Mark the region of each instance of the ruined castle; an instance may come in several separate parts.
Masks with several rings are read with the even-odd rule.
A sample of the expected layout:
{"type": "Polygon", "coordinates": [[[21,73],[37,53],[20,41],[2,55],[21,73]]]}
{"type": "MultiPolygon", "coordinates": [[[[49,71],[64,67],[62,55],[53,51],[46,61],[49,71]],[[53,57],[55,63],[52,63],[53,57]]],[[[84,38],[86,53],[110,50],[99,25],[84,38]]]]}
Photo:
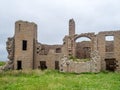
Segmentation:
{"type": "Polygon", "coordinates": [[[69,19],[69,34],[64,37],[63,40],[63,44],[61,45],[50,45],[39,43],[37,39],[37,26],[36,24],[32,22],[22,21],[17,21],[15,24],[15,33],[13,37],[9,38],[7,42],[6,41],[7,47],[9,63],[8,62],[9,66],[8,68],[17,70],[22,69],[22,70],[27,69],[56,69],[65,72],[78,72],[76,73],[85,72],[98,72],[102,70],[119,71],[120,71],[120,31],[109,31],[99,32],[98,34],[92,33],[87,33],[75,34],[75,23],[73,19],[69,19]],[[89,41],[76,42],[77,38],[78,39],[82,37],[85,37],[89,39],[91,40],[89,41]],[[105,40],[107,39],[105,38],[110,36],[112,36],[113,39],[109,41],[110,40],[105,40]]]}

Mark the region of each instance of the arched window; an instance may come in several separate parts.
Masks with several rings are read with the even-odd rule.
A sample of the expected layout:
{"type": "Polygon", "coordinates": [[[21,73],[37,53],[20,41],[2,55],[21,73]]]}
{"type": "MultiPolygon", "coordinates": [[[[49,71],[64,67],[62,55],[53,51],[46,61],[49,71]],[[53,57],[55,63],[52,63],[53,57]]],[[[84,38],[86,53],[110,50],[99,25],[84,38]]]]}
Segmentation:
{"type": "Polygon", "coordinates": [[[91,40],[89,38],[85,37],[80,37],[76,39],[76,57],[80,59],[83,59],[90,58],[91,46],[91,40]]]}

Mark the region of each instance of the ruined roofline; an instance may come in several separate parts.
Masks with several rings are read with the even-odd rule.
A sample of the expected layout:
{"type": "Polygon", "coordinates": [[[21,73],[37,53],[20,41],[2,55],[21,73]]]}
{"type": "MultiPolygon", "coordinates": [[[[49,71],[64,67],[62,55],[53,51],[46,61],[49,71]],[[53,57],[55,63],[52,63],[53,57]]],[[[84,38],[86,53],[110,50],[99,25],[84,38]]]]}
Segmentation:
{"type": "Polygon", "coordinates": [[[120,30],[111,30],[109,31],[101,31],[97,33],[93,32],[83,33],[75,34],[75,36],[79,35],[83,35],[87,34],[91,35],[104,34],[109,34],[120,33],[120,30]]]}
{"type": "Polygon", "coordinates": [[[120,30],[112,30],[108,31],[102,31],[98,32],[98,34],[103,33],[116,33],[120,32],[120,30]]]}
{"type": "Polygon", "coordinates": [[[62,46],[62,44],[48,44],[37,42],[37,44],[48,46],[62,46]]]}
{"type": "Polygon", "coordinates": [[[91,35],[96,33],[92,32],[87,32],[89,33],[84,33],[76,34],[74,35],[79,35],[82,34],[80,35],[90,34],[91,35]]]}
{"type": "Polygon", "coordinates": [[[19,20],[15,22],[15,24],[18,23],[24,23],[33,24],[37,26],[37,24],[33,22],[31,22],[27,21],[19,20]]]}
{"type": "Polygon", "coordinates": [[[48,44],[42,44],[41,42],[41,45],[50,46],[62,46],[62,44],[52,44],[54,45],[48,44]]]}

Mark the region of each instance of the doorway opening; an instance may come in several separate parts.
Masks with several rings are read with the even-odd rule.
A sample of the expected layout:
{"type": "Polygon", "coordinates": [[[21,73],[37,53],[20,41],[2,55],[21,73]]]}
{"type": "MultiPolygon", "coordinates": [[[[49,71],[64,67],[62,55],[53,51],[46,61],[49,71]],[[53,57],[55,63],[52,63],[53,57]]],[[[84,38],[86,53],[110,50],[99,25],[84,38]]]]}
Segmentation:
{"type": "Polygon", "coordinates": [[[41,70],[43,70],[47,69],[46,62],[47,61],[40,61],[40,66],[41,70]]]}
{"type": "Polygon", "coordinates": [[[111,71],[115,72],[113,71],[115,71],[117,66],[116,63],[116,59],[114,58],[110,59],[105,59],[106,65],[106,70],[111,71]]]}
{"type": "Polygon", "coordinates": [[[55,61],[55,70],[59,70],[59,61],[55,61]]]}
{"type": "Polygon", "coordinates": [[[17,61],[17,70],[21,70],[22,68],[22,61],[17,61]]]}

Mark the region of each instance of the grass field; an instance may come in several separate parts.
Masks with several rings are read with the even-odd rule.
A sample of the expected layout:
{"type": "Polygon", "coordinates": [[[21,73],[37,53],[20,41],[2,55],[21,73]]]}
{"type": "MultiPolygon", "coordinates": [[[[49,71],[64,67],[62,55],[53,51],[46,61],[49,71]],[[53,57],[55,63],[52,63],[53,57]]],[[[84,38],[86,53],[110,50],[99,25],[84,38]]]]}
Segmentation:
{"type": "Polygon", "coordinates": [[[0,66],[2,66],[6,63],[4,61],[0,61],[0,66]]]}
{"type": "Polygon", "coordinates": [[[99,74],[91,73],[82,74],[66,73],[61,73],[57,71],[51,70],[39,71],[41,70],[33,70],[31,71],[7,71],[0,73],[0,90],[120,90],[120,73],[105,72],[97,73],[99,74]]]}

